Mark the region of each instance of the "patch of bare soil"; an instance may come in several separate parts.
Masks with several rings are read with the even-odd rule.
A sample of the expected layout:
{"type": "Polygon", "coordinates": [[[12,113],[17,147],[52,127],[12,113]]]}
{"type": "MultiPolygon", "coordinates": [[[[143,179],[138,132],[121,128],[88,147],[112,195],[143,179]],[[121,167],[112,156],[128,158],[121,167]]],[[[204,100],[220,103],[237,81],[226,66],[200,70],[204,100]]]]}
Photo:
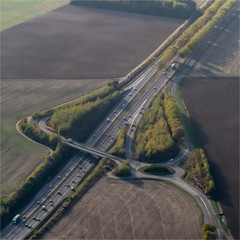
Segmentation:
{"type": "Polygon", "coordinates": [[[84,195],[82,199],[77,202],[68,213],[59,220],[48,233],[43,236],[44,239],[138,239],[201,239],[201,216],[200,211],[191,197],[171,186],[157,181],[146,181],[138,180],[124,181],[106,178],[101,180],[84,195]]]}

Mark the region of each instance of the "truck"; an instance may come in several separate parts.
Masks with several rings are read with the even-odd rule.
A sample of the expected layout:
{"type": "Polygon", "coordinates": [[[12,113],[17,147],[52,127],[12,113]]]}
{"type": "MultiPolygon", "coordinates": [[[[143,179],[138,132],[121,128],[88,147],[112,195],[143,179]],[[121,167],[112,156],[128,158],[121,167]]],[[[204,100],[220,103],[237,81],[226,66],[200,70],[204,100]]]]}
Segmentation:
{"type": "Polygon", "coordinates": [[[13,219],[13,224],[17,224],[20,220],[20,214],[17,214],[13,219]]]}

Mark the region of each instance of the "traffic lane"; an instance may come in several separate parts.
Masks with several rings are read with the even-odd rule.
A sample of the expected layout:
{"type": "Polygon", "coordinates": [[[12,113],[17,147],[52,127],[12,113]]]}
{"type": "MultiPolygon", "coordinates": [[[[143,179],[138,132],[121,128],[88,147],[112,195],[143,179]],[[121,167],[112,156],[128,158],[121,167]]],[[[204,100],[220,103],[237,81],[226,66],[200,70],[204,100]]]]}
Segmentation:
{"type": "MultiPolygon", "coordinates": [[[[52,199],[53,205],[51,205],[51,202],[49,202],[45,203],[45,206],[46,210],[43,210],[41,206],[41,209],[36,213],[36,217],[42,219],[49,213],[53,210],[55,205],[57,205],[60,201],[66,197],[71,193],[72,193],[72,190],[65,185],[60,189],[60,194],[58,193],[56,193],[54,197],[52,199]]],[[[33,227],[35,227],[38,225],[39,221],[36,221],[32,219],[31,220],[27,222],[27,224],[33,227]]],[[[28,231],[19,232],[18,236],[19,238],[25,236],[24,234],[28,233],[31,229],[26,230],[28,231]]],[[[87,172],[91,166],[91,164],[86,164],[84,170],[81,172],[87,172]]],[[[77,180],[75,180],[75,186],[81,179],[80,177],[79,181],[77,180]]],[[[73,179],[77,179],[77,173],[76,175],[71,178],[73,179]]]]}

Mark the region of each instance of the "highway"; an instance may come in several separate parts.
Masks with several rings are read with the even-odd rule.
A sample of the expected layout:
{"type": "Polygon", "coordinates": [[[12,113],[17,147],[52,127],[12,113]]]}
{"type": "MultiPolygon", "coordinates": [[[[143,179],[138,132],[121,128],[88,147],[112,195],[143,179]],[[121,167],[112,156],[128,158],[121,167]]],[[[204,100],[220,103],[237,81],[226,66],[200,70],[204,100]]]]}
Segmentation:
{"type": "MultiPolygon", "coordinates": [[[[141,75],[131,84],[125,89],[126,94],[120,102],[108,115],[88,140],[84,146],[76,142],[75,147],[78,145],[79,149],[83,150],[89,148],[95,155],[104,153],[113,143],[116,138],[119,131],[124,125],[129,125],[130,129],[128,133],[127,157],[132,161],[131,143],[136,129],[134,126],[137,126],[145,109],[149,106],[156,95],[169,81],[176,73],[176,69],[172,69],[169,65],[158,78],[148,87],[137,101],[134,100],[141,90],[152,78],[157,71],[156,65],[153,64],[141,75]],[[119,119],[123,112],[125,115],[119,121],[119,119]],[[130,103],[134,104],[128,109],[127,107],[130,103]],[[107,131],[109,132],[107,136],[104,135],[107,131]],[[89,147],[95,147],[90,149],[89,147]]],[[[43,218],[53,210],[56,205],[69,195],[76,186],[81,181],[83,177],[94,165],[94,160],[85,153],[80,153],[73,157],[68,163],[50,183],[46,185],[28,205],[24,210],[20,212],[23,221],[16,225],[10,224],[2,231],[2,239],[23,239],[32,229],[36,227],[43,218]]],[[[205,215],[211,216],[206,220],[216,221],[210,218],[214,214],[210,209],[209,206],[208,200],[205,195],[202,196],[200,192],[195,189],[193,189],[185,183],[182,182],[179,176],[173,179],[174,183],[180,186],[197,197],[201,207],[207,209],[205,215]]],[[[47,132],[48,131],[45,127],[45,123],[46,119],[42,119],[39,123],[41,129],[47,132]]],[[[178,55],[173,61],[177,66],[182,60],[178,55]]],[[[183,152],[182,156],[186,157],[189,151],[187,147],[183,152]]],[[[187,137],[185,140],[190,148],[187,137]]],[[[178,160],[176,158],[173,164],[175,164],[178,160]]],[[[220,227],[217,221],[218,230],[220,227]]],[[[137,168],[137,164],[135,163],[135,169],[137,168]]]]}

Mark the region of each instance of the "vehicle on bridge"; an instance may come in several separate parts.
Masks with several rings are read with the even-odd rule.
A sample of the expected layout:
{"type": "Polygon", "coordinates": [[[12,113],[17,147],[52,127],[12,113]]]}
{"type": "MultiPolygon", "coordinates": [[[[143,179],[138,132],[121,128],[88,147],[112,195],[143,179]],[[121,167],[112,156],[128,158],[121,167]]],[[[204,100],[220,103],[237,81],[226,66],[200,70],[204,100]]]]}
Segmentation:
{"type": "Polygon", "coordinates": [[[69,138],[66,140],[70,143],[73,143],[73,140],[70,138],[69,138]]]}
{"type": "Polygon", "coordinates": [[[20,214],[17,214],[13,219],[13,224],[17,224],[20,220],[20,214]]]}

